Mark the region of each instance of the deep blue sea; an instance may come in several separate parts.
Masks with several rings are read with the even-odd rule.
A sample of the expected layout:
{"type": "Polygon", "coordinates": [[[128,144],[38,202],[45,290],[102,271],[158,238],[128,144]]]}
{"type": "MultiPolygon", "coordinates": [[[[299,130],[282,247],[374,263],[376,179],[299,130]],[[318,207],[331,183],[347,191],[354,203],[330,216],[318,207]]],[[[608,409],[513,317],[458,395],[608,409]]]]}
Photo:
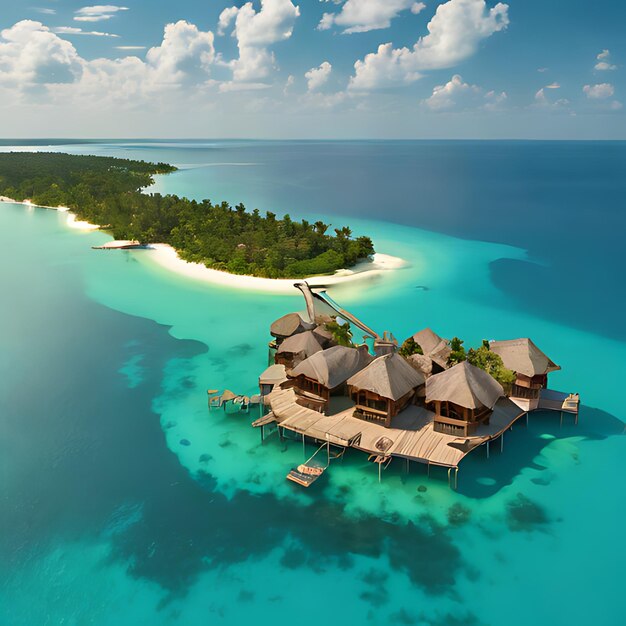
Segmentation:
{"type": "Polygon", "coordinates": [[[550,379],[553,387],[582,394],[580,425],[539,413],[506,435],[503,453],[478,450],[461,463],[458,492],[449,490],[445,471],[390,464],[379,485],[376,469],[359,453],[349,454],[308,491],[286,482],[286,472],[303,458],[302,445],[269,438],[262,444],[248,417],[206,411],[207,387],[254,393],[257,376],[267,363],[268,324],[282,314],[303,308],[301,299],[213,286],[176,275],[154,263],[149,252],[97,252],[90,247],[110,239],[106,233],[71,230],[63,213],[0,203],[0,625],[77,625],[316,624],[327,619],[347,624],[484,625],[623,625],[623,519],[626,514],[626,493],[622,485],[626,417],[620,382],[624,375],[626,286],[626,142],[360,142],[158,141],[73,142],[4,142],[0,149],[44,150],[111,155],[174,163],[181,171],[157,179],[154,191],[236,203],[308,219],[321,218],[373,237],[378,251],[407,259],[408,267],[370,282],[332,288],[329,293],[374,328],[403,338],[425,326],[475,345],[481,340],[529,336],[563,368],[550,379]]]}

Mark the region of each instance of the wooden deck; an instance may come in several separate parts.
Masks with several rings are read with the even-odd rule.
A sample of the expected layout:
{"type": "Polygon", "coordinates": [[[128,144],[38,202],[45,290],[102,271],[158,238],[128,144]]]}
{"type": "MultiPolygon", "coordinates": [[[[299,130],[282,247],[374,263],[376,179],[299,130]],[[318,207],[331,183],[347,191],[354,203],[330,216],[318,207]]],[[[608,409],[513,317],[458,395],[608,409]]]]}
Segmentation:
{"type": "Polygon", "coordinates": [[[328,416],[297,404],[295,392],[291,389],[277,389],[270,394],[270,405],[278,426],[319,441],[327,441],[338,446],[351,447],[375,455],[383,455],[456,469],[461,460],[476,447],[498,437],[527,412],[507,398],[501,398],[497,403],[488,425],[479,427],[475,436],[465,438],[436,432],[433,428],[434,413],[422,407],[410,406],[394,418],[390,428],[374,423],[361,420],[352,416],[353,408],[328,416]]]}

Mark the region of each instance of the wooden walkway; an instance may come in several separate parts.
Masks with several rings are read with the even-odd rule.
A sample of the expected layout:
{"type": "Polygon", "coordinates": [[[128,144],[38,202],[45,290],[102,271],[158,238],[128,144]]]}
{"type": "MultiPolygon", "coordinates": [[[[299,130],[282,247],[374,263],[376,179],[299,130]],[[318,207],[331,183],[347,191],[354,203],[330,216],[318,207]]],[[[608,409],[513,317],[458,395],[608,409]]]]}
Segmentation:
{"type": "Polygon", "coordinates": [[[319,441],[326,441],[339,446],[350,447],[375,455],[391,456],[449,468],[457,468],[461,460],[476,447],[498,437],[527,412],[507,398],[501,398],[496,405],[488,425],[480,427],[475,436],[466,438],[435,432],[433,428],[434,414],[423,407],[411,406],[395,418],[391,428],[352,417],[353,408],[328,416],[297,404],[294,389],[277,389],[269,395],[272,412],[279,427],[319,441]]]}

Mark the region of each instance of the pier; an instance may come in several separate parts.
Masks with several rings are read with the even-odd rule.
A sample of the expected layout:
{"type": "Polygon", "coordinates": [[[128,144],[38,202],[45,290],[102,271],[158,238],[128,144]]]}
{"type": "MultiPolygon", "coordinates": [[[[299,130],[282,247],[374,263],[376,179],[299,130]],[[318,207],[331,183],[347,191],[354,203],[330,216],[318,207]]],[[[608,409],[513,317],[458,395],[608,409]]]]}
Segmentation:
{"type": "Polygon", "coordinates": [[[329,456],[324,467],[311,463],[313,457],[288,473],[288,479],[308,488],[330,466],[330,446],[346,451],[349,447],[367,454],[370,461],[378,465],[378,476],[395,459],[402,459],[409,469],[411,462],[448,469],[448,484],[456,489],[460,463],[469,454],[483,445],[488,458],[491,443],[497,440],[504,449],[504,434],[519,420],[536,411],[559,412],[561,423],[568,414],[578,423],[580,396],[547,389],[548,373],[561,369],[528,338],[483,343],[480,354],[494,366],[507,388],[486,370],[463,359],[457,362],[451,360],[453,342],[441,338],[428,328],[416,333],[408,340],[417,352],[404,357],[391,333],[378,334],[322,294],[314,293],[303,283],[297,286],[304,293],[308,320],[297,314],[289,314],[273,325],[270,357],[275,361],[260,377],[261,407],[270,410],[251,425],[260,428],[263,442],[267,426],[275,426],[281,439],[289,432],[302,439],[303,448],[308,440],[320,445],[314,457],[325,447],[329,456]],[[366,344],[346,346],[334,343],[331,337],[320,343],[314,338],[326,328],[325,321],[339,319],[355,326],[373,341],[373,355],[366,344]]]}

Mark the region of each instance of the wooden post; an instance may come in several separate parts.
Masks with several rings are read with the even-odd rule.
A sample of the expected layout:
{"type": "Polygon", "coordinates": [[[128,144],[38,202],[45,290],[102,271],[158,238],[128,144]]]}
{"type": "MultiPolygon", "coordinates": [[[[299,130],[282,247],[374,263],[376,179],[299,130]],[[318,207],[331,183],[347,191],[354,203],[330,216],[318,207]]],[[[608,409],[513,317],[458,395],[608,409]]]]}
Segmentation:
{"type": "Polygon", "coordinates": [[[458,488],[458,467],[456,467],[455,470],[455,492],[458,488]]]}
{"type": "Polygon", "coordinates": [[[527,411],[526,416],[526,425],[528,428],[529,422],[529,414],[527,411]]]}
{"type": "Polygon", "coordinates": [[[263,444],[264,440],[264,425],[261,425],[260,429],[261,431],[261,441],[263,444]]]}
{"type": "Polygon", "coordinates": [[[501,451],[502,454],[503,450],[503,445],[504,435],[504,431],[501,435],[500,442],[501,440],[501,447],[500,445],[501,451]]]}
{"type": "Polygon", "coordinates": [[[378,464],[379,469],[378,471],[379,483],[381,483],[381,467],[382,463],[380,461],[378,464]]]}
{"type": "Polygon", "coordinates": [[[303,454],[306,461],[306,455],[305,440],[305,436],[303,432],[302,434],[302,438],[303,450],[303,454]]]}
{"type": "Polygon", "coordinates": [[[327,464],[329,467],[330,463],[330,444],[328,440],[327,442],[327,464]]]}
{"type": "Polygon", "coordinates": [[[490,440],[488,440],[486,446],[487,455],[487,459],[489,459],[490,445],[490,440]]]}
{"type": "Polygon", "coordinates": [[[406,472],[409,473],[410,469],[410,462],[408,458],[406,460],[406,472]]]}
{"type": "Polygon", "coordinates": [[[562,427],[563,419],[563,411],[560,411],[560,427],[562,427]]]}
{"type": "Polygon", "coordinates": [[[429,478],[430,474],[430,464],[431,463],[427,462],[427,475],[429,478]]]}

